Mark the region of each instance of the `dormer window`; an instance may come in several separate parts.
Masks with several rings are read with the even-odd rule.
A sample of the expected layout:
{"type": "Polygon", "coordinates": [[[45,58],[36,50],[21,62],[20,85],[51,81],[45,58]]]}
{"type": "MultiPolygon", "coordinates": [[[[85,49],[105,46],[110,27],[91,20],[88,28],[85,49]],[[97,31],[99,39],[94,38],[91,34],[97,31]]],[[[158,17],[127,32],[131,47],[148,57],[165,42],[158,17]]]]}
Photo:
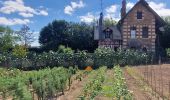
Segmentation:
{"type": "Polygon", "coordinates": [[[112,30],[108,28],[104,30],[105,35],[105,39],[110,39],[112,34],[112,30]]]}
{"type": "Polygon", "coordinates": [[[141,11],[137,11],[137,19],[142,19],[142,12],[141,11]]]}

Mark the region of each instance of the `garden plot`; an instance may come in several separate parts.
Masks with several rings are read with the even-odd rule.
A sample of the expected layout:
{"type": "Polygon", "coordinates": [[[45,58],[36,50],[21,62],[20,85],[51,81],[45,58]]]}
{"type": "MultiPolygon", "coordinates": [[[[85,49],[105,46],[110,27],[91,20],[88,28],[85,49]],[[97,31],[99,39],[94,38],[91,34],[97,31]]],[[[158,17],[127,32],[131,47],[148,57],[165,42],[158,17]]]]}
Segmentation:
{"type": "MultiPolygon", "coordinates": [[[[139,91],[135,93],[134,91],[134,94],[140,97],[142,96],[139,94],[140,95],[136,94],[140,91],[142,91],[143,95],[145,95],[145,97],[150,98],[152,100],[159,100],[163,99],[166,100],[170,99],[170,65],[165,65],[165,64],[163,65],[156,65],[140,66],[126,68],[126,70],[131,76],[131,83],[128,79],[127,81],[129,81],[128,84],[130,84],[134,83],[134,85],[138,85],[139,91]],[[142,86],[141,84],[142,82],[142,86]],[[133,78],[135,79],[132,79],[133,78]]],[[[129,87],[130,89],[130,86],[129,87]]]]}

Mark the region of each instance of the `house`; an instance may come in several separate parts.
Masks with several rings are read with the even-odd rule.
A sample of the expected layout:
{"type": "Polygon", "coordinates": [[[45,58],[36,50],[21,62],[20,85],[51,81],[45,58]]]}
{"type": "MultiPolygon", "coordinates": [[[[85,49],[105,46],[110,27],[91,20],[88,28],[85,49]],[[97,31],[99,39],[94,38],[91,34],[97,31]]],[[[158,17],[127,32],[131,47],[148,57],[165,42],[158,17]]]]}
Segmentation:
{"type": "Polygon", "coordinates": [[[103,23],[103,15],[101,12],[100,17],[98,24],[95,28],[94,37],[94,39],[98,41],[98,46],[101,47],[110,47],[116,50],[117,48],[130,49],[132,48],[138,50],[151,51],[155,52],[156,49],[159,45],[159,34],[163,31],[163,27],[165,24],[164,20],[153,10],[145,0],[139,0],[134,6],[134,7],[127,12],[126,9],[126,0],[123,0],[122,3],[121,14],[121,18],[117,24],[110,27],[105,27],[105,25],[103,23]]]}

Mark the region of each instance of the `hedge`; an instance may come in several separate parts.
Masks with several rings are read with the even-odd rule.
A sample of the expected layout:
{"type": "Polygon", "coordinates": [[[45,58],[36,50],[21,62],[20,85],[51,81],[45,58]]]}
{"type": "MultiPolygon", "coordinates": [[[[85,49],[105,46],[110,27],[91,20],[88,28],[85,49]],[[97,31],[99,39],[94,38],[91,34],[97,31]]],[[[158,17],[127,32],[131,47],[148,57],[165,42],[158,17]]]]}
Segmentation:
{"type": "Polygon", "coordinates": [[[0,55],[0,64],[1,66],[12,67],[10,66],[14,67],[26,69],[30,68],[34,69],[38,69],[42,67],[46,67],[61,66],[67,67],[72,66],[77,66],[81,69],[83,69],[87,66],[93,66],[93,68],[97,68],[97,66],[108,66],[110,67],[118,64],[123,66],[126,65],[139,65],[148,64],[152,62],[152,53],[147,53],[138,51],[130,50],[118,50],[116,53],[113,49],[107,48],[97,48],[94,53],[89,53],[85,51],[71,52],[63,52],[65,53],[57,52],[53,52],[53,51],[41,53],[42,54],[37,54],[33,52],[29,52],[29,54],[24,58],[18,58],[9,53],[3,54],[0,55]]]}

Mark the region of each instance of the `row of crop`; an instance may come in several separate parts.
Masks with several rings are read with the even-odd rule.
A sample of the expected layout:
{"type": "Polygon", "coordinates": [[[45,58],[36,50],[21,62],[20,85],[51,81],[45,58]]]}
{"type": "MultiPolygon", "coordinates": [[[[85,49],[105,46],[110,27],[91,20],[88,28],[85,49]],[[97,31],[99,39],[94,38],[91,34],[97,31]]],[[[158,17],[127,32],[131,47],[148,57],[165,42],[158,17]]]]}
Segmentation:
{"type": "Polygon", "coordinates": [[[11,67],[9,66],[18,67],[26,67],[37,69],[43,66],[51,66],[49,67],[58,66],[65,66],[63,67],[73,66],[77,65],[79,68],[84,69],[86,65],[87,66],[93,66],[96,68],[99,66],[106,66],[111,67],[118,64],[123,65],[138,65],[142,64],[151,63],[152,59],[152,55],[150,53],[146,53],[137,51],[129,50],[123,51],[125,50],[118,50],[116,53],[113,49],[107,48],[97,48],[94,53],[88,53],[84,51],[80,51],[76,53],[72,52],[52,52],[52,51],[47,53],[45,52],[41,54],[31,53],[28,54],[27,57],[23,58],[20,58],[14,57],[11,55],[10,54],[0,55],[0,58],[1,66],[6,66],[11,67]]]}
{"type": "Polygon", "coordinates": [[[9,97],[14,99],[15,100],[33,100],[34,98],[38,98],[38,100],[43,100],[50,99],[57,96],[61,93],[64,94],[64,90],[68,88],[69,84],[72,84],[68,81],[70,80],[72,75],[75,74],[76,71],[72,68],[66,69],[62,67],[58,67],[60,68],[46,69],[38,71],[24,72],[14,69],[16,70],[8,70],[0,69],[0,92],[0,97],[4,98],[2,99],[4,100],[9,97]]]}
{"type": "Polygon", "coordinates": [[[125,80],[122,69],[118,66],[116,66],[113,68],[114,72],[114,80],[112,88],[112,94],[114,98],[114,99],[118,100],[122,99],[123,100],[132,100],[132,96],[131,91],[128,90],[125,80]]]}
{"type": "Polygon", "coordinates": [[[90,100],[96,98],[94,97],[98,95],[98,94],[102,89],[102,87],[101,87],[105,79],[105,75],[107,67],[102,67],[97,70],[95,71],[92,71],[90,75],[89,80],[85,86],[84,86],[82,95],[80,97],[81,99],[86,100],[90,100]]]}
{"type": "Polygon", "coordinates": [[[106,79],[103,85],[102,84],[102,88],[101,95],[107,98],[115,100],[133,100],[132,96],[131,91],[129,91],[126,85],[125,79],[123,73],[122,69],[118,66],[115,66],[111,71],[110,69],[109,73],[107,73],[106,79]]]}

